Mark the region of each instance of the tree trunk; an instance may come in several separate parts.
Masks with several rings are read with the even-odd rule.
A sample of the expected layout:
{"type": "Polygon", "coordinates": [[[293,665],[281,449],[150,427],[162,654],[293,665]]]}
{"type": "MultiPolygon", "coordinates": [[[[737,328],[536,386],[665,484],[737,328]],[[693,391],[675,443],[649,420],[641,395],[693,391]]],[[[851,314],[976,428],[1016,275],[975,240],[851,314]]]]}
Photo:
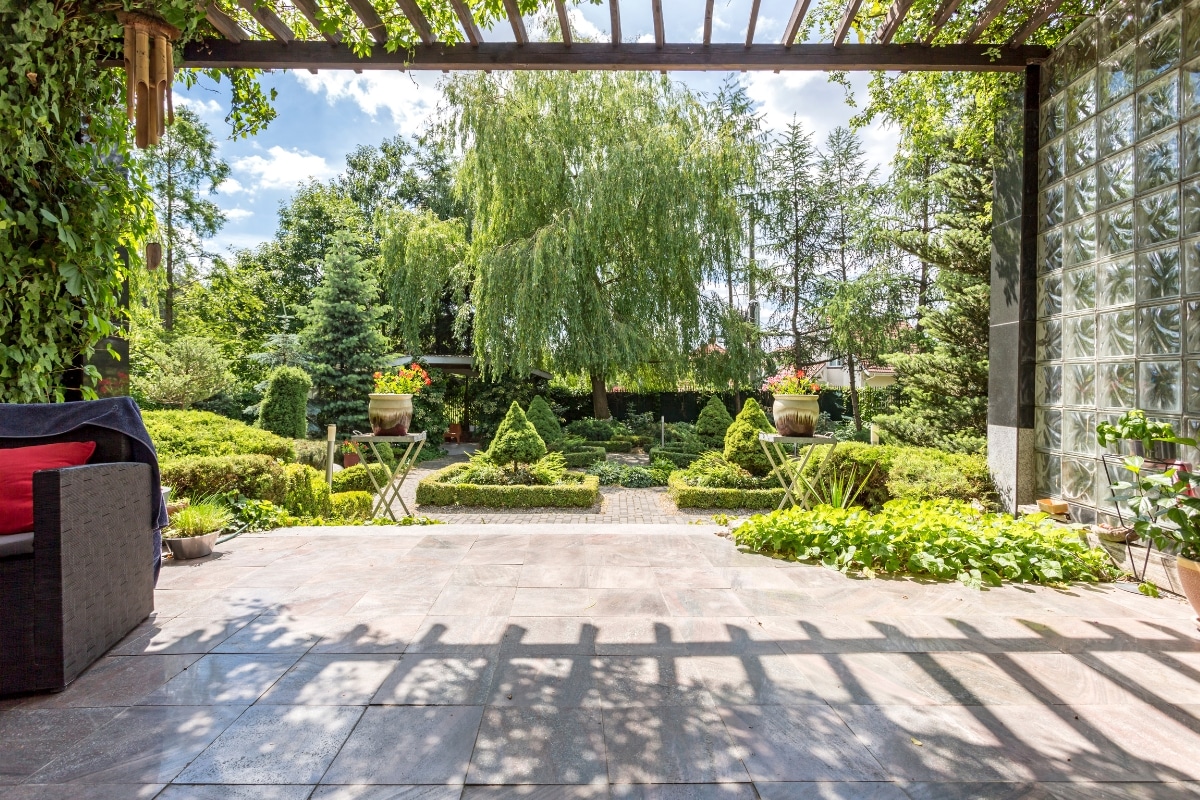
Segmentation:
{"type": "Polygon", "coordinates": [[[175,286],[173,256],[173,248],[168,245],[166,257],[166,286],[164,296],[163,325],[164,330],[169,332],[173,329],[174,319],[174,302],[175,286]]]}
{"type": "Polygon", "coordinates": [[[593,414],[596,419],[609,419],[611,416],[608,403],[606,389],[606,383],[603,374],[592,370],[590,377],[592,388],[593,410],[593,414]]]}
{"type": "Polygon", "coordinates": [[[862,429],[856,373],[855,361],[852,355],[847,354],[845,361],[847,371],[851,403],[852,416],[855,426],[856,431],[861,431],[862,429]]]}

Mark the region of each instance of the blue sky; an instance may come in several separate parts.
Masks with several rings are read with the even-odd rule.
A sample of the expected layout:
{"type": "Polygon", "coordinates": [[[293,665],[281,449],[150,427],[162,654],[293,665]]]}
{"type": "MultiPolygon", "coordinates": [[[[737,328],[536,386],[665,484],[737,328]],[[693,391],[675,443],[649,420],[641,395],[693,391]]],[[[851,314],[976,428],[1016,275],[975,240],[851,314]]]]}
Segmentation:
{"type": "MultiPolygon", "coordinates": [[[[278,72],[263,76],[265,84],[278,90],[277,117],[265,132],[250,139],[230,140],[224,119],[229,104],[228,86],[205,81],[190,89],[176,88],[176,102],[192,107],[210,126],[219,142],[221,157],[231,165],[232,177],[212,198],[226,211],[227,225],[210,244],[210,251],[222,252],[239,247],[251,247],[274,236],[278,206],[291,195],[297,184],[311,177],[326,179],[341,172],[347,154],[360,144],[375,144],[395,134],[411,135],[420,131],[437,113],[442,96],[439,86],[446,77],[440,72],[427,73],[323,71],[316,75],[304,72],[278,72]]],[[[821,141],[837,125],[845,124],[857,110],[846,105],[843,87],[830,83],[824,73],[800,72],[792,73],[747,73],[740,76],[769,128],[778,129],[795,117],[821,141]]],[[[667,41],[700,41],[702,36],[703,3],[664,2],[667,41]]],[[[713,41],[741,41],[745,39],[751,0],[716,0],[713,41]]],[[[601,41],[609,39],[609,11],[607,6],[582,5],[571,10],[574,33],[601,41]]],[[[792,4],[792,0],[762,0],[756,42],[779,41],[792,4]]],[[[621,6],[623,39],[653,39],[650,3],[626,3],[621,6]]],[[[885,170],[895,148],[895,132],[875,125],[860,132],[870,159],[885,170]]],[[[729,73],[678,73],[670,76],[698,92],[715,92],[729,73]]],[[[512,40],[512,31],[504,21],[484,36],[493,41],[512,40]]],[[[856,98],[865,99],[866,73],[851,76],[856,98]]],[[[538,20],[526,19],[531,35],[536,36],[538,20]]]]}

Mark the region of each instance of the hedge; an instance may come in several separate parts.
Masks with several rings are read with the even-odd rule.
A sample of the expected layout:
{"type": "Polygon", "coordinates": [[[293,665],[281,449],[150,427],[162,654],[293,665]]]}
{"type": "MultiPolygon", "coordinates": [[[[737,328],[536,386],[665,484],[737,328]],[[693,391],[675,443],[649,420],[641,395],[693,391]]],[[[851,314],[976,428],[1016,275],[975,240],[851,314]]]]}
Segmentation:
{"type": "Polygon", "coordinates": [[[669,493],[679,508],[762,509],[775,509],[784,498],[783,488],[771,489],[732,489],[697,487],[687,484],[680,473],[673,473],[668,480],[669,493]]]}
{"type": "Polygon", "coordinates": [[[192,499],[235,491],[248,498],[268,501],[282,505],[287,487],[283,464],[267,455],[250,454],[209,457],[190,457],[163,462],[160,466],[163,484],[171,487],[174,498],[187,497],[192,499]]]}
{"type": "MultiPolygon", "coordinates": [[[[360,491],[372,494],[376,491],[367,472],[367,466],[361,463],[336,472],[332,475],[332,484],[333,492],[338,493],[356,491],[360,491]]],[[[388,479],[387,470],[383,464],[372,463],[370,469],[381,488],[388,479]]]]}
{"type": "Polygon", "coordinates": [[[210,412],[172,410],[168,411],[144,411],[142,416],[155,447],[160,461],[191,456],[213,456],[259,454],[290,462],[295,459],[292,441],[268,432],[210,412]]]}
{"type": "Polygon", "coordinates": [[[546,486],[497,485],[491,486],[445,483],[445,479],[467,468],[468,464],[453,464],[419,481],[416,492],[416,503],[425,506],[456,506],[503,508],[533,508],[548,507],[571,508],[589,508],[596,504],[599,494],[599,479],[594,476],[581,476],[570,472],[563,477],[566,485],[546,486]]]}
{"type": "Polygon", "coordinates": [[[568,467],[585,468],[597,463],[605,460],[606,456],[606,451],[601,447],[593,447],[581,446],[576,448],[572,451],[563,453],[565,462],[568,467]]]}
{"type": "Polygon", "coordinates": [[[627,453],[632,451],[633,447],[633,442],[629,440],[615,440],[597,441],[585,441],[582,446],[589,447],[599,447],[610,453],[627,453]]]}
{"type": "Polygon", "coordinates": [[[667,460],[671,462],[676,466],[680,468],[685,468],[694,462],[702,454],[694,452],[672,449],[669,445],[665,447],[655,447],[650,449],[649,454],[649,458],[651,462],[657,459],[667,460]]]}
{"type": "Polygon", "coordinates": [[[330,489],[322,474],[312,467],[304,464],[287,464],[283,469],[285,484],[284,507],[288,512],[301,517],[325,517],[331,514],[330,497],[330,489]]]}
{"type": "Polygon", "coordinates": [[[367,520],[371,513],[373,498],[369,492],[359,491],[334,492],[330,497],[331,515],[334,519],[349,522],[359,522],[367,520]]]}

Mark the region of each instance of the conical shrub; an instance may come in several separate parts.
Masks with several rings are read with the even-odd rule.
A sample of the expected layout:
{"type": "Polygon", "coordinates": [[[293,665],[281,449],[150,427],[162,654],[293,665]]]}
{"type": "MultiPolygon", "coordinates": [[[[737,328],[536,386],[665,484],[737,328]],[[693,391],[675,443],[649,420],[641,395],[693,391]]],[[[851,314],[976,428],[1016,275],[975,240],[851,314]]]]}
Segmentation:
{"type": "Polygon", "coordinates": [[[547,452],[545,444],[537,430],[530,422],[516,401],[514,401],[498,429],[495,437],[488,451],[488,456],[494,463],[506,465],[531,464],[540,460],[547,452]]]}
{"type": "Polygon", "coordinates": [[[695,430],[697,434],[713,442],[717,447],[722,442],[730,426],[734,421],[720,397],[715,394],[707,403],[700,413],[696,423],[695,430]]]}
{"type": "Polygon", "coordinates": [[[530,403],[526,412],[526,416],[546,445],[551,446],[563,438],[563,431],[558,419],[549,405],[539,394],[530,403]]]}
{"type": "Polygon", "coordinates": [[[727,460],[742,467],[755,476],[765,476],[771,471],[770,463],[758,439],[758,433],[774,431],[761,407],[751,398],[746,400],[742,410],[726,431],[724,455],[727,460]]]}

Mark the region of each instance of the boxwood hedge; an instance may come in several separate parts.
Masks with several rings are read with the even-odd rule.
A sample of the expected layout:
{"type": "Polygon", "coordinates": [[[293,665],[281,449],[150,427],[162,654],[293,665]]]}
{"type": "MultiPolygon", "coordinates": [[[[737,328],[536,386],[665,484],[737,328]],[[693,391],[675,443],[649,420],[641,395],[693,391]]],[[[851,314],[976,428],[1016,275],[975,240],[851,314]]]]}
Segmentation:
{"type": "Polygon", "coordinates": [[[596,503],[599,495],[599,480],[594,476],[583,476],[571,473],[564,476],[564,484],[551,486],[495,485],[453,484],[445,482],[445,479],[467,468],[468,464],[455,464],[444,468],[421,480],[416,489],[416,500],[419,505],[512,508],[561,507],[570,508],[590,508],[596,503]]]}
{"type": "Polygon", "coordinates": [[[580,446],[569,452],[564,452],[563,455],[567,467],[584,468],[605,460],[606,456],[606,451],[601,447],[596,447],[580,446]]]}
{"type": "Polygon", "coordinates": [[[610,453],[627,453],[632,451],[634,445],[631,440],[614,439],[603,441],[584,441],[584,447],[599,447],[610,453]]]}
{"type": "Polygon", "coordinates": [[[684,479],[681,473],[676,472],[671,475],[668,482],[669,493],[679,508],[726,509],[775,509],[785,496],[783,488],[765,489],[733,489],[690,486],[684,479]]]}
{"type": "Polygon", "coordinates": [[[660,459],[669,461],[679,468],[685,468],[694,462],[700,455],[700,453],[681,449],[674,448],[669,444],[664,447],[655,447],[650,449],[649,453],[649,457],[652,462],[660,459]]]}
{"type": "Polygon", "coordinates": [[[260,454],[290,462],[296,460],[292,440],[210,412],[173,410],[169,411],[144,411],[142,417],[161,461],[188,456],[210,456],[260,454]]]}
{"type": "Polygon", "coordinates": [[[190,457],[166,461],[160,464],[163,485],[171,486],[174,498],[187,497],[192,499],[235,491],[248,498],[268,501],[282,506],[287,490],[287,481],[282,463],[268,455],[250,454],[209,457],[190,457]]]}

